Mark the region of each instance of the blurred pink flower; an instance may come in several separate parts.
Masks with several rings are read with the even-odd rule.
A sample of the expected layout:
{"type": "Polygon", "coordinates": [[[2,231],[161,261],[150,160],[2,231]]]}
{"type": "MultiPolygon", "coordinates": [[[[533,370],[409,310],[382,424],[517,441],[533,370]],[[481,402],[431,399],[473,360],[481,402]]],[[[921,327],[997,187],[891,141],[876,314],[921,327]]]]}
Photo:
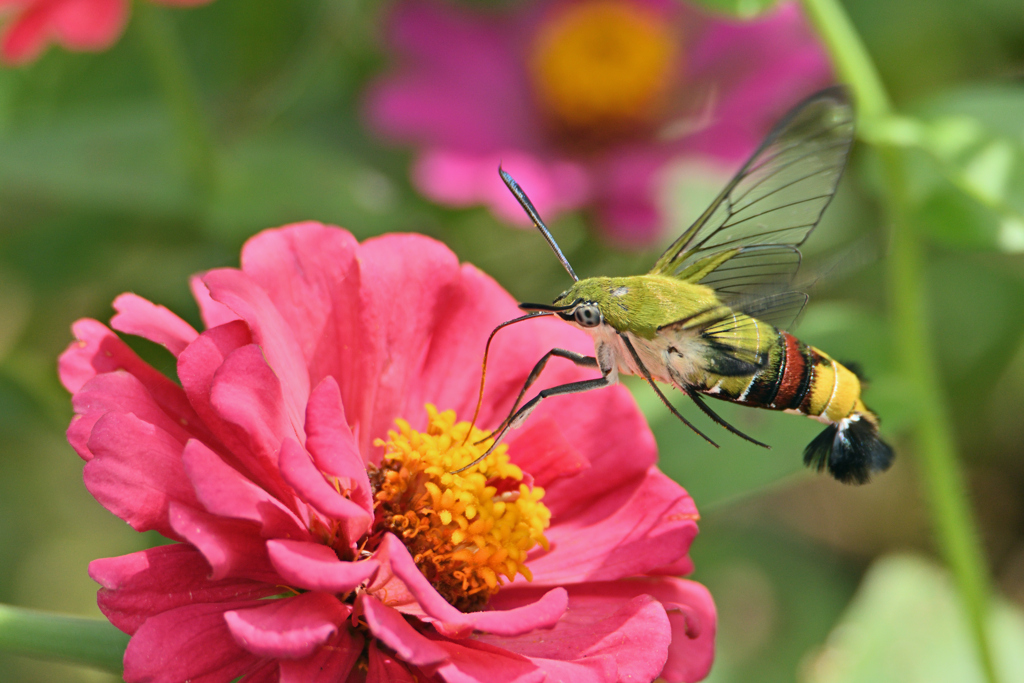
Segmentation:
{"type": "Polygon", "coordinates": [[[709,15],[679,0],[538,0],[503,10],[487,10],[435,0],[407,0],[396,3],[385,38],[396,65],[369,90],[364,113],[369,125],[385,138],[418,147],[411,175],[417,188],[432,200],[459,207],[482,203],[502,218],[525,225],[525,218],[494,172],[500,161],[518,180],[544,215],[592,206],[603,229],[616,241],[643,245],[658,237],[662,220],[656,199],[660,170],[672,160],[696,154],[733,167],[754,149],[775,121],[799,99],[831,81],[829,62],[794,2],[783,2],[768,14],[747,22],[709,15]]]}
{"type": "MultiPolygon", "coordinates": [[[[155,530],[176,542],[126,556],[95,560],[89,574],[102,585],[98,604],[114,625],[132,635],[124,661],[127,681],[522,681],[549,678],[567,681],[696,681],[707,675],[713,656],[716,610],[704,586],[674,577],[692,571],[688,548],[697,531],[697,510],[686,492],[657,469],[654,439],[627,390],[617,387],[544,404],[526,426],[479,465],[457,476],[448,473],[484,448],[454,416],[473,414],[483,342],[495,323],[517,315],[516,302],[492,280],[428,237],[389,235],[358,244],[348,232],[311,222],[263,232],[244,245],[241,269],[210,270],[192,283],[207,330],[200,333],[168,310],[129,293],[116,299],[112,328],[160,343],[176,356],[180,386],[148,366],[102,323],[86,319],[74,323],[76,339],[60,359],[60,378],[72,394],[75,413],[67,438],[85,461],[84,484],[102,504],[140,531],[155,530]],[[452,411],[423,413],[427,401],[452,411]]],[[[491,428],[500,421],[533,364],[552,346],[587,351],[589,336],[545,318],[511,327],[496,338],[480,424],[491,428]]],[[[549,381],[564,382],[586,374],[575,366],[551,366],[549,381]]]]}
{"type": "MultiPolygon", "coordinates": [[[[120,36],[128,19],[130,0],[0,0],[0,20],[3,24],[0,40],[0,60],[9,65],[20,65],[36,60],[51,41],[69,50],[89,52],[107,50],[120,36]]],[[[213,0],[150,0],[159,4],[174,6],[194,6],[208,3],[213,0]]]]}

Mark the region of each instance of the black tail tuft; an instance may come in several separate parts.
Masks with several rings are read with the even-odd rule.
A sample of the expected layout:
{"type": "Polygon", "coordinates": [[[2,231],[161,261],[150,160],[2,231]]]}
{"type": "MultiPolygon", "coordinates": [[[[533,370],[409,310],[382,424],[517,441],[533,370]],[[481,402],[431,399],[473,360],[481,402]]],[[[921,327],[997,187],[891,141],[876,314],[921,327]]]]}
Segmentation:
{"type": "Polygon", "coordinates": [[[866,418],[856,414],[836,424],[830,425],[807,446],[804,453],[804,464],[820,472],[826,469],[835,479],[848,484],[865,484],[869,479],[871,474],[887,470],[893,462],[894,453],[891,447],[879,438],[876,426],[866,418]]]}

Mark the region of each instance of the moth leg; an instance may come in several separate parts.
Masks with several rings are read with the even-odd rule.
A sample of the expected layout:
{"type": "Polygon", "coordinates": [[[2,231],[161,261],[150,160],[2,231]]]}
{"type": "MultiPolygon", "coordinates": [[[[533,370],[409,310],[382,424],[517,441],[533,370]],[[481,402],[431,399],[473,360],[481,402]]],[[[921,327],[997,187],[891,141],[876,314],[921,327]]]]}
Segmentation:
{"type": "Polygon", "coordinates": [[[526,393],[539,377],[552,355],[572,361],[576,366],[598,368],[598,362],[596,358],[560,348],[553,348],[542,357],[534,366],[527,378],[508,415],[494,431],[494,433],[502,433],[513,419],[520,404],[526,393]]]}
{"type": "Polygon", "coordinates": [[[516,411],[502,424],[506,425],[489,438],[494,438],[493,444],[481,455],[472,462],[459,469],[452,471],[451,474],[456,474],[476,464],[491,454],[500,443],[508,430],[518,427],[541,402],[545,398],[558,395],[581,393],[611,385],[612,381],[605,375],[599,378],[568,383],[542,390],[533,398],[516,411]]]}
{"type": "Polygon", "coordinates": [[[770,446],[754,439],[740,431],[727,422],[711,409],[694,390],[687,388],[683,388],[684,391],[708,417],[734,434],[754,444],[770,449],[770,446]]]}
{"type": "Polygon", "coordinates": [[[718,444],[702,432],[680,414],[658,387],[630,341],[624,333],[620,333],[620,337],[629,351],[634,362],[647,382],[674,416],[713,446],[719,448],[718,444]]]}

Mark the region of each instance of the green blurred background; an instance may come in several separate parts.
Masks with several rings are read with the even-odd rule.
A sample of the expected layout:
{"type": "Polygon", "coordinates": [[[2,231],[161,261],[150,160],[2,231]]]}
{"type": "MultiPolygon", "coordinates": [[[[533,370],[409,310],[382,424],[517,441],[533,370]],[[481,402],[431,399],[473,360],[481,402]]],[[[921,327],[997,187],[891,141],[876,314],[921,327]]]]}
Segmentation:
{"type": "MultiPolygon", "coordinates": [[[[365,83],[387,63],[380,35],[381,2],[218,0],[195,10],[172,10],[138,3],[124,37],[109,51],[91,56],[52,49],[31,67],[0,70],[0,602],[78,614],[99,614],[86,568],[90,559],[132,552],[153,543],[102,509],[81,486],[81,462],[64,440],[71,405],[54,372],[56,358],[70,340],[69,323],[84,316],[108,320],[115,295],[133,291],[201,325],[186,279],[199,270],[236,264],[240,246],[254,231],[308,218],[345,226],[361,238],[388,231],[419,231],[436,237],[494,276],[519,300],[548,300],[564,288],[566,276],[537,233],[503,226],[483,209],[448,211],[419,198],[407,181],[409,153],[379,144],[359,123],[358,102],[365,83]],[[162,87],[153,46],[178,44],[202,99],[218,176],[209,190],[196,192],[197,150],[181,146],[175,115],[162,87]]],[[[956,595],[942,570],[912,444],[904,436],[917,408],[894,358],[886,275],[887,232],[879,206],[879,174],[871,156],[859,144],[832,208],[808,244],[807,260],[824,264],[849,246],[879,256],[818,286],[797,334],[838,358],[858,360],[872,380],[867,396],[900,454],[893,469],[866,487],[850,488],[801,470],[799,453],[821,426],[795,417],[721,406],[723,417],[774,447],[769,453],[732,439],[716,452],[668,415],[644,386],[635,391],[659,440],[663,468],[691,492],[704,517],[692,555],[720,610],[718,655],[711,682],[981,681],[956,595]]],[[[1024,4],[1017,0],[849,0],[844,3],[901,112],[913,117],[871,133],[889,141],[925,140],[908,151],[912,221],[927,242],[924,278],[931,337],[996,596],[991,635],[1005,681],[1024,681],[1024,221],[1024,148],[1024,4]]],[[[579,274],[628,274],[646,270],[659,250],[625,254],[595,240],[583,215],[568,215],[551,225],[579,274]]],[[[0,655],[0,678],[6,681],[101,681],[112,677],[87,669],[0,655]]],[[[678,226],[718,188],[685,186],[678,181],[678,226]]],[[[170,355],[144,342],[130,342],[146,359],[173,375],[170,355]]]]}

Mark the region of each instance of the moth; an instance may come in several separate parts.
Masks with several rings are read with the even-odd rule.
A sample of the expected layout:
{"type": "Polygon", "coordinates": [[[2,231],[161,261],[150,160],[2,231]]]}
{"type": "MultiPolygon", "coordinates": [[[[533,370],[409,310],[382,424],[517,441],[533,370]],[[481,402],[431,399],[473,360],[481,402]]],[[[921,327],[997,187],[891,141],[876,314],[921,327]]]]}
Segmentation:
{"type": "Polygon", "coordinates": [[[895,453],[878,435],[879,418],[863,403],[861,378],[854,371],[785,331],[801,312],[809,297],[792,284],[801,261],[800,248],[832,200],[854,137],[853,109],[844,88],[832,87],[809,97],[783,118],[702,215],[669,246],[646,275],[579,279],[522,188],[501,168],[500,176],[539,230],[575,283],[550,304],[520,303],[527,315],[499,326],[543,315],[554,315],[591,335],[596,348],[593,357],[554,347],[536,363],[506,420],[494,431],[494,448],[508,429],[518,427],[544,399],[593,390],[617,383],[623,373],[643,378],[678,419],[717,448],[717,444],[675,409],[657,385],[664,382],[685,393],[710,419],[746,441],[768,447],[729,424],[707,405],[704,396],[753,407],[810,416],[827,426],[804,450],[804,463],[845,483],[866,483],[872,474],[889,469],[895,453]],[[546,388],[520,407],[523,398],[553,356],[599,371],[599,377],[546,388]]]}

